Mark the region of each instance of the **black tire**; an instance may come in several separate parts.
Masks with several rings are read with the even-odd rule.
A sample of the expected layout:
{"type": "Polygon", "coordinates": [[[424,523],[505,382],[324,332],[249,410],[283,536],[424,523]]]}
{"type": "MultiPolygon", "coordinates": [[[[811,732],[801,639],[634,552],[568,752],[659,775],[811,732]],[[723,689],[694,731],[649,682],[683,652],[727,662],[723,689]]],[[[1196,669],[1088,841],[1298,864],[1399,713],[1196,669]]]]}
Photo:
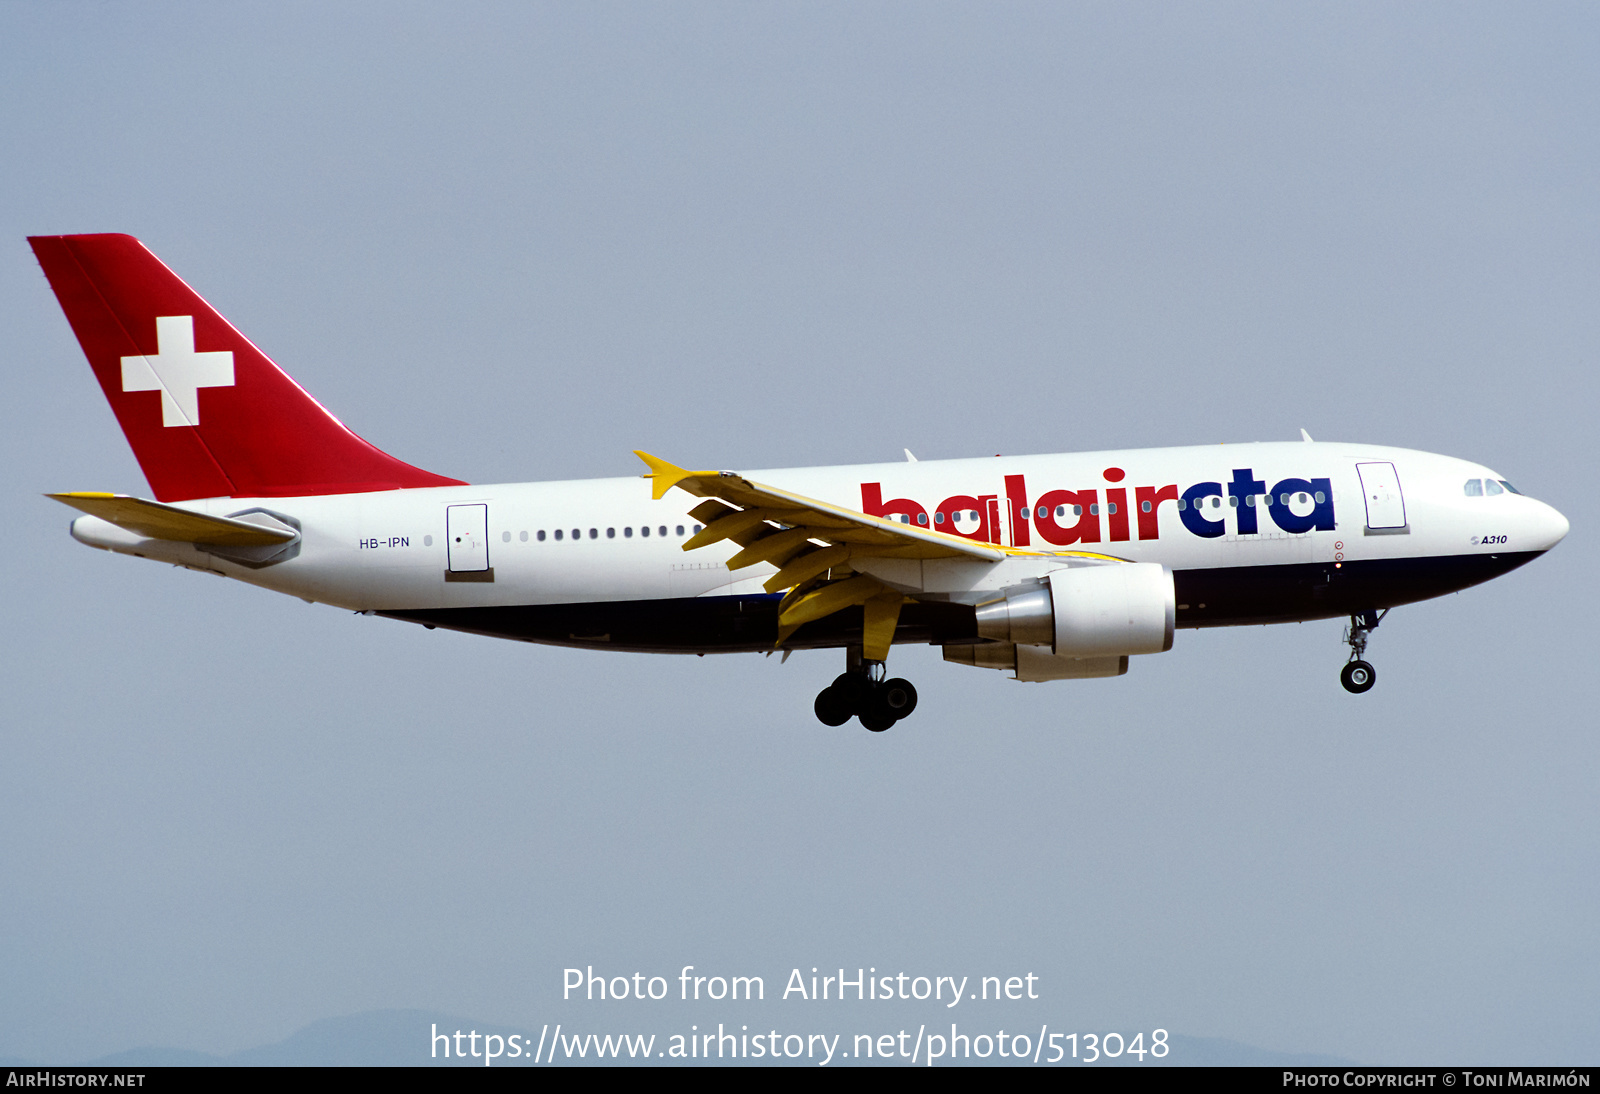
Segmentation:
{"type": "Polygon", "coordinates": [[[917,707],[918,697],[915,687],[908,681],[902,678],[892,678],[883,683],[878,690],[877,697],[881,709],[899,720],[910,716],[917,707]]]}
{"type": "Polygon", "coordinates": [[[854,714],[854,710],[846,698],[837,688],[831,686],[820,691],[814,702],[814,711],[819,721],[828,726],[836,727],[845,724],[854,714]]]}
{"type": "Polygon", "coordinates": [[[1368,691],[1375,685],[1376,675],[1373,666],[1362,660],[1356,660],[1348,663],[1340,673],[1341,685],[1349,692],[1359,695],[1368,691]]]}
{"type": "Polygon", "coordinates": [[[882,732],[892,727],[897,720],[894,716],[884,713],[879,710],[871,710],[860,713],[859,719],[863,727],[873,732],[882,732]]]}
{"type": "Polygon", "coordinates": [[[849,709],[852,716],[868,708],[872,690],[870,682],[860,673],[845,673],[837,676],[830,687],[839,697],[844,706],[849,709]]]}

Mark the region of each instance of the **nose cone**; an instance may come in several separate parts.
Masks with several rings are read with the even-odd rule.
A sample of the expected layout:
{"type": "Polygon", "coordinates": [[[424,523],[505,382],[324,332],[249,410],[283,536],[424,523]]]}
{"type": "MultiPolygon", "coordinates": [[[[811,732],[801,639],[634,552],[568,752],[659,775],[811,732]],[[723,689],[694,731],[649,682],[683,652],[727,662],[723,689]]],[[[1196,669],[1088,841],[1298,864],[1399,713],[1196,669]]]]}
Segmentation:
{"type": "Polygon", "coordinates": [[[1526,542],[1530,543],[1534,550],[1545,551],[1559,543],[1569,533],[1570,525],[1566,517],[1553,507],[1543,502],[1534,501],[1535,511],[1528,516],[1527,523],[1526,542]]]}

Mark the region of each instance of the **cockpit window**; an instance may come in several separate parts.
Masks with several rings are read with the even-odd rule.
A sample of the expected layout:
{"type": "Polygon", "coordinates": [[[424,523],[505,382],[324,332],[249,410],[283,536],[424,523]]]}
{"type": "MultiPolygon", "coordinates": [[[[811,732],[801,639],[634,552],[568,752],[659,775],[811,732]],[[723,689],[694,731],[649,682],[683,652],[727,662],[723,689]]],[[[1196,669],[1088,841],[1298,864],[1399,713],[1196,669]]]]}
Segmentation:
{"type": "Polygon", "coordinates": [[[1492,479],[1485,480],[1486,495],[1499,495],[1505,492],[1498,482],[1492,479]]]}
{"type": "Polygon", "coordinates": [[[1466,496],[1482,496],[1483,492],[1482,480],[1474,478],[1467,480],[1464,486],[1464,492],[1466,496]]]}
{"type": "Polygon", "coordinates": [[[1511,493],[1521,495],[1522,492],[1508,481],[1504,480],[1499,480],[1500,484],[1511,493]]]}

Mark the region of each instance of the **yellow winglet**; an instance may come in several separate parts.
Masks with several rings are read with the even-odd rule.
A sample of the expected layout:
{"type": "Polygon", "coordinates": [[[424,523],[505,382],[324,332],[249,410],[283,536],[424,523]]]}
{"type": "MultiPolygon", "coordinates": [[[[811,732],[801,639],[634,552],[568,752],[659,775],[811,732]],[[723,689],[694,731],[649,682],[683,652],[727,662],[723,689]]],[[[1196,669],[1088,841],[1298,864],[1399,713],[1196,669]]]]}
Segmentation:
{"type": "Polygon", "coordinates": [[[653,500],[659,500],[674,486],[695,473],[640,450],[634,450],[634,454],[649,466],[651,470],[648,476],[652,481],[653,500]]]}

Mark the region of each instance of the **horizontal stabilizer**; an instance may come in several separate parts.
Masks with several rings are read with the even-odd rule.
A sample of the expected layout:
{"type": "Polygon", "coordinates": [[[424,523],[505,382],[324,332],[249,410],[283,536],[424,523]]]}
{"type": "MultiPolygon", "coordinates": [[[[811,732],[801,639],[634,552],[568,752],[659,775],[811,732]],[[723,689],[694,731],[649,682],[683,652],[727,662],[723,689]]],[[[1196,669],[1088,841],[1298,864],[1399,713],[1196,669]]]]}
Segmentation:
{"type": "Polygon", "coordinates": [[[283,544],[295,538],[297,532],[274,521],[275,527],[268,527],[245,520],[207,515],[154,501],[126,495],[98,492],[69,492],[46,495],[67,505],[116,525],[139,536],[170,541],[244,547],[283,544]]]}

